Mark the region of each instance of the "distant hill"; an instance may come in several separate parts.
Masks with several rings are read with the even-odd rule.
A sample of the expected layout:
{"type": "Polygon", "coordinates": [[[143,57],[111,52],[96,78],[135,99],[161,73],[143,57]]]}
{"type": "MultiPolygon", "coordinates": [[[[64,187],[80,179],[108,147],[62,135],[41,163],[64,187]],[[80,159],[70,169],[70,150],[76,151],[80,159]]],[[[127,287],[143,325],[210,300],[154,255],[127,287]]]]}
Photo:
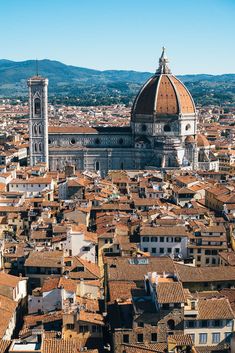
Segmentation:
{"type": "MultiPolygon", "coordinates": [[[[64,103],[79,104],[83,105],[98,104],[127,103],[131,102],[143,83],[153,74],[149,72],[142,72],[123,70],[108,70],[102,71],[66,65],[59,61],[45,60],[38,60],[39,74],[49,79],[49,97],[54,100],[57,99],[64,103]]],[[[178,76],[186,85],[190,90],[197,103],[235,104],[235,74],[215,75],[199,74],[197,75],[188,75],[178,76]]],[[[0,97],[27,97],[27,78],[35,75],[36,69],[36,65],[35,60],[30,60],[18,62],[2,59],[0,62],[0,97]]]]}

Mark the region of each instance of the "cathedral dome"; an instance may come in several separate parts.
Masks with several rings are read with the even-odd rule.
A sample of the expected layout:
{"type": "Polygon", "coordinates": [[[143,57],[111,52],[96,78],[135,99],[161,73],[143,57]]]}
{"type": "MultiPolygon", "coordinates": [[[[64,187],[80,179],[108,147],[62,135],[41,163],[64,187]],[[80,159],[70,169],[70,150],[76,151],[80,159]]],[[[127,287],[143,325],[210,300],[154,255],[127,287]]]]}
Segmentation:
{"type": "Polygon", "coordinates": [[[132,110],[132,120],[135,120],[136,115],[176,115],[180,114],[185,115],[196,113],[194,102],[191,95],[183,83],[172,74],[168,66],[168,60],[165,54],[165,48],[163,48],[162,54],[159,60],[159,67],[155,74],[146,82],[140,90],[134,102],[132,110]]]}
{"type": "Polygon", "coordinates": [[[195,143],[195,140],[193,136],[187,136],[185,140],[186,143],[195,143]]]}
{"type": "Polygon", "coordinates": [[[197,137],[197,146],[200,147],[210,147],[210,143],[207,138],[203,135],[202,134],[198,134],[197,137]]]}

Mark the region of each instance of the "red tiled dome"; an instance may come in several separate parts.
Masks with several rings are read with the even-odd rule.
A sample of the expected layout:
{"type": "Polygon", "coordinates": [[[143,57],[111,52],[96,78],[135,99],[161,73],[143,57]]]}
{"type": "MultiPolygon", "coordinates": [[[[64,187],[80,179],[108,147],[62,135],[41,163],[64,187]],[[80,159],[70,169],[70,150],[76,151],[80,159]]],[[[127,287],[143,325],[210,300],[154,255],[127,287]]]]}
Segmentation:
{"type": "Polygon", "coordinates": [[[200,134],[198,134],[197,137],[197,146],[200,147],[208,147],[210,146],[210,142],[208,140],[204,135],[200,134]]]}
{"type": "Polygon", "coordinates": [[[185,140],[186,143],[194,143],[195,141],[194,137],[192,136],[187,136],[185,140]]]}
{"type": "Polygon", "coordinates": [[[159,61],[159,68],[154,76],[147,81],[141,89],[134,102],[132,112],[132,119],[134,119],[135,115],[164,115],[187,114],[195,114],[195,106],[191,95],[182,82],[172,75],[167,65],[168,61],[163,50],[162,56],[159,61]]]}

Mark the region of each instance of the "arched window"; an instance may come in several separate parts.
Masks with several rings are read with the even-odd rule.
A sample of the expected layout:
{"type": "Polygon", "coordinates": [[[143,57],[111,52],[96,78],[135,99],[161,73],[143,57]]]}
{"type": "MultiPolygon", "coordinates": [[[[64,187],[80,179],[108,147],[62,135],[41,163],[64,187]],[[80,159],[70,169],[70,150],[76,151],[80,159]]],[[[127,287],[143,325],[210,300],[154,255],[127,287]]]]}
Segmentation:
{"type": "Polygon", "coordinates": [[[95,170],[98,171],[100,170],[100,165],[99,161],[96,161],[95,164],[95,170]]]}
{"type": "Polygon", "coordinates": [[[37,135],[38,129],[37,128],[37,124],[35,124],[34,127],[34,134],[37,135]]]}
{"type": "Polygon", "coordinates": [[[174,320],[171,319],[167,321],[167,325],[169,330],[171,330],[171,331],[175,329],[175,324],[174,320]]]}
{"type": "Polygon", "coordinates": [[[41,153],[42,149],[42,143],[39,143],[38,148],[39,146],[39,150],[41,153]]]}
{"type": "Polygon", "coordinates": [[[186,131],[190,129],[191,127],[190,123],[189,125],[188,123],[185,128],[186,131]]]}
{"type": "Polygon", "coordinates": [[[144,123],[142,126],[142,131],[146,131],[147,129],[147,127],[144,123]]]}
{"type": "Polygon", "coordinates": [[[98,137],[95,141],[96,144],[100,144],[100,141],[98,137]]]}
{"type": "Polygon", "coordinates": [[[124,168],[124,164],[125,163],[121,162],[120,167],[121,170],[125,169],[124,168]]]}
{"type": "Polygon", "coordinates": [[[119,144],[122,145],[124,141],[123,138],[120,138],[119,140],[119,144]]]}
{"type": "Polygon", "coordinates": [[[35,115],[39,115],[41,112],[41,102],[39,98],[35,98],[34,101],[34,111],[35,115]]]}
{"type": "Polygon", "coordinates": [[[169,126],[168,124],[164,126],[164,131],[166,132],[170,132],[171,130],[170,124],[169,126]]]}
{"type": "Polygon", "coordinates": [[[36,142],[34,145],[34,151],[37,152],[38,151],[38,147],[36,142]]]}
{"type": "Polygon", "coordinates": [[[42,132],[42,128],[41,124],[39,124],[38,129],[39,134],[43,133],[42,132]]]}

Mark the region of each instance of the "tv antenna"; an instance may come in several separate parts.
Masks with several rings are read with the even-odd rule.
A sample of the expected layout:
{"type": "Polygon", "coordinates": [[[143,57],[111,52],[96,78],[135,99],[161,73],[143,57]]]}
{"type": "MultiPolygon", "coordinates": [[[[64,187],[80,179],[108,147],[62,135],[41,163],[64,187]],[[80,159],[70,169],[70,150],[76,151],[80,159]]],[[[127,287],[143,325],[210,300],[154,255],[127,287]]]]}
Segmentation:
{"type": "Polygon", "coordinates": [[[36,57],[36,76],[39,76],[38,69],[38,59],[36,57]]]}

